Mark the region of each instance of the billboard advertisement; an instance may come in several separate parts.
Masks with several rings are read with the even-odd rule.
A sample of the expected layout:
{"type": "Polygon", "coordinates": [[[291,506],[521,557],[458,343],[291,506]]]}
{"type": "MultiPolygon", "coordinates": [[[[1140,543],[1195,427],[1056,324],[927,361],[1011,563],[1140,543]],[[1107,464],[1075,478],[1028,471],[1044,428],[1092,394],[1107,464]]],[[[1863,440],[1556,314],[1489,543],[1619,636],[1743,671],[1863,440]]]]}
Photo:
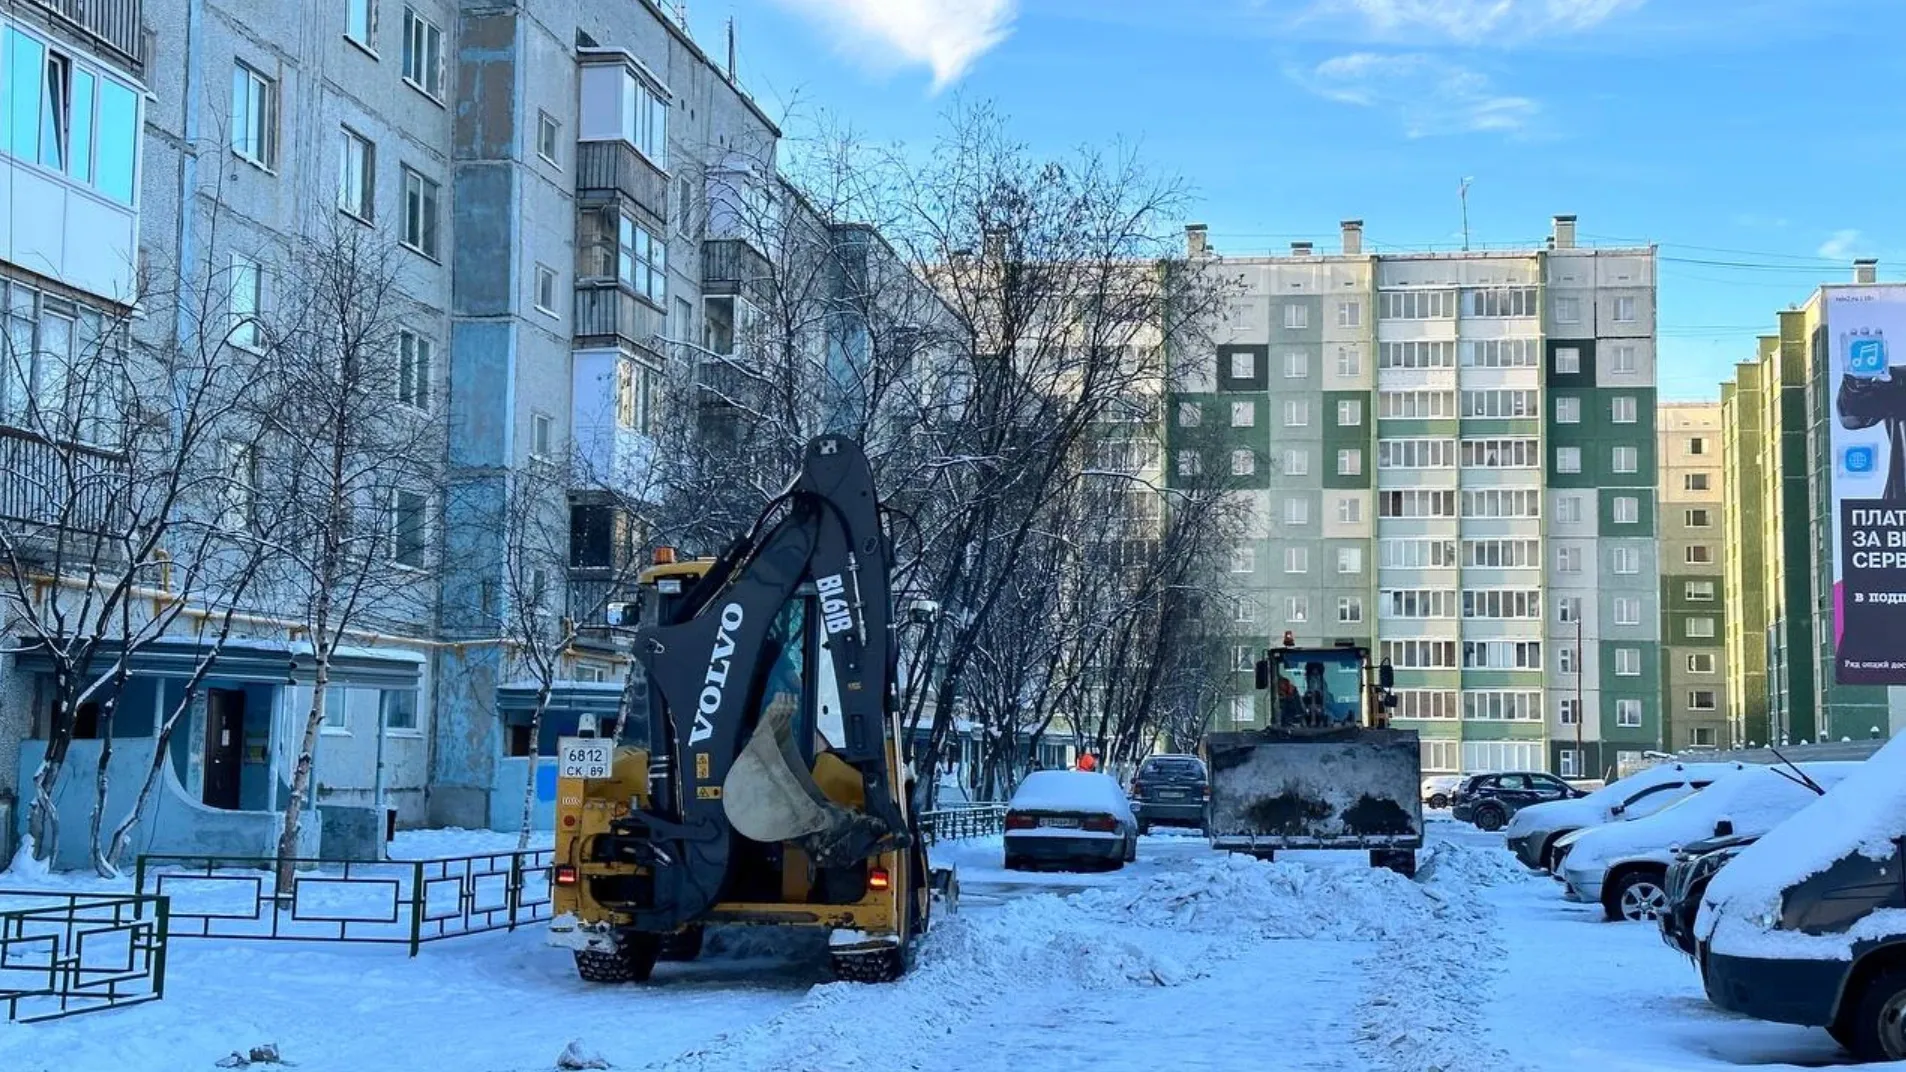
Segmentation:
{"type": "Polygon", "coordinates": [[[1833,537],[1833,622],[1837,681],[1844,684],[1906,685],[1906,287],[1831,288],[1826,293],[1831,484],[1833,537]]]}

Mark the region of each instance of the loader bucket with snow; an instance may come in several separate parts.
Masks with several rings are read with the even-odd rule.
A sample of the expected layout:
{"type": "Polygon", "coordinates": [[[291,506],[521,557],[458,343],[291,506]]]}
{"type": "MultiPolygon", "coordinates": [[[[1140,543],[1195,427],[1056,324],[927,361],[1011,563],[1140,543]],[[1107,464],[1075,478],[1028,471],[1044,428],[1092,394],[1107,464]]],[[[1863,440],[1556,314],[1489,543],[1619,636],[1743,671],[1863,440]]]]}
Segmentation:
{"type": "Polygon", "coordinates": [[[808,771],[794,736],[793,723],[796,706],[791,698],[779,697],[770,705],[731,768],[722,788],[723,811],[732,827],[748,839],[765,843],[791,842],[799,847],[819,866],[840,866],[892,849],[892,841],[873,817],[842,807],[825,796],[808,771]]]}

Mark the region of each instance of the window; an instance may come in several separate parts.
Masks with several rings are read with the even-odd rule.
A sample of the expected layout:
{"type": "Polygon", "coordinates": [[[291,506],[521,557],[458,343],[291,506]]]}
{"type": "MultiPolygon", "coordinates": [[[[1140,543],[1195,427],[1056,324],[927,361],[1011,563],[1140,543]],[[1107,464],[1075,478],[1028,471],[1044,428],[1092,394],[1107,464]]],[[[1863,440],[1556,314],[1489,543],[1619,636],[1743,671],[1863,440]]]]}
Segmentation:
{"type": "Polygon", "coordinates": [[[1242,476],[1254,475],[1255,471],[1255,453],[1248,449],[1239,449],[1232,452],[1231,469],[1233,475],[1242,476]]]}
{"type": "Polygon", "coordinates": [[[1560,396],[1555,398],[1553,404],[1555,420],[1557,424],[1580,424],[1581,416],[1580,398],[1576,396],[1560,396]]]}
{"type": "Polygon", "coordinates": [[[1342,327],[1358,327],[1361,323],[1361,303],[1356,301],[1340,301],[1337,306],[1337,326],[1342,327]]]}
{"type": "Polygon", "coordinates": [[[1285,401],[1284,410],[1284,423],[1286,427],[1300,427],[1307,426],[1309,421],[1309,406],[1307,400],[1295,399],[1285,401]]]}
{"type": "Polygon", "coordinates": [[[1308,573],[1308,549],[1304,547],[1290,547],[1285,549],[1284,562],[1284,572],[1294,574],[1308,573]]]}
{"type": "Polygon", "coordinates": [[[1252,353],[1246,351],[1233,353],[1231,357],[1231,378],[1239,380],[1248,380],[1256,378],[1255,358],[1252,353]]]}
{"type": "Polygon", "coordinates": [[[1362,471],[1362,453],[1360,449],[1349,448],[1339,450],[1337,457],[1337,471],[1339,475],[1348,476],[1360,475],[1362,471]]]}
{"type": "Polygon", "coordinates": [[[1558,720],[1561,725],[1572,725],[1580,722],[1580,707],[1577,699],[1573,697],[1559,698],[1558,707],[1558,720]]]}
{"type": "Polygon", "coordinates": [[[1458,449],[1455,441],[1447,439],[1381,439],[1377,445],[1377,469],[1407,469],[1454,468],[1458,449]]]}
{"type": "Polygon", "coordinates": [[[1238,546],[1233,548],[1231,567],[1231,572],[1244,574],[1253,573],[1255,568],[1255,553],[1253,548],[1249,546],[1238,546]]]}
{"type": "Polygon", "coordinates": [[[1540,466],[1541,458],[1537,439],[1467,439],[1462,442],[1462,467],[1467,468],[1503,469],[1512,468],[1536,468],[1540,466]]]}
{"type": "Polygon", "coordinates": [[[1558,374],[1576,374],[1580,372],[1580,349],[1575,347],[1561,347],[1556,349],[1554,356],[1554,371],[1558,374]]]}
{"type": "Polygon", "coordinates": [[[1305,596],[1292,596],[1286,598],[1285,617],[1288,623],[1306,623],[1308,619],[1309,599],[1305,596]]]}
{"type": "Polygon", "coordinates": [[[1581,473],[1581,448],[1572,446],[1556,448],[1556,469],[1558,473],[1581,473]]]}
{"type": "Polygon", "coordinates": [[[1712,546],[1703,544],[1693,544],[1686,548],[1686,562],[1691,565],[1700,565],[1711,564],[1713,561],[1712,546]]]}
{"type": "Polygon", "coordinates": [[[1458,695],[1455,690],[1428,690],[1413,689],[1396,691],[1397,706],[1392,717],[1397,718],[1427,720],[1455,720],[1459,714],[1458,695]]]}
{"type": "Polygon", "coordinates": [[[418,691],[413,689],[387,689],[380,692],[380,705],[382,722],[386,731],[416,731],[418,727],[418,691]]]}
{"type": "Polygon", "coordinates": [[[1557,610],[1557,621],[1564,624],[1570,624],[1582,622],[1582,602],[1580,596],[1563,596],[1555,599],[1557,610]]]}
{"type": "Polygon", "coordinates": [[[1284,307],[1284,327],[1289,330],[1301,330],[1308,327],[1308,306],[1300,304],[1291,304],[1284,307]]]}
{"type": "Polygon", "coordinates": [[[254,350],[262,346],[263,334],[259,319],[263,312],[263,271],[257,261],[239,254],[231,254],[228,311],[230,319],[227,341],[234,346],[254,350]]]}
{"type": "Polygon", "coordinates": [[[653,433],[654,405],[658,373],[648,366],[625,358],[617,363],[617,394],[616,409],[618,426],[645,435],[653,433]]]}
{"type": "Polygon", "coordinates": [[[429,410],[432,382],[433,342],[428,338],[405,329],[399,333],[399,352],[396,399],[399,403],[420,410],[429,410]]]}
{"type": "Polygon", "coordinates": [[[435,100],[442,100],[445,80],[443,32],[439,27],[418,15],[414,9],[406,7],[404,20],[403,79],[435,100]]]}
{"type": "Polygon", "coordinates": [[[1581,496],[1575,495],[1559,496],[1556,505],[1556,521],[1561,524],[1581,524],[1583,515],[1583,500],[1581,496]]]}
{"type": "Polygon", "coordinates": [[[1696,456],[1705,454],[1705,440],[1701,437],[1694,437],[1687,440],[1687,454],[1696,456]]]}
{"type": "Polygon", "coordinates": [[[1572,749],[1563,749],[1558,751],[1558,772],[1562,778],[1581,778],[1582,762],[1582,754],[1580,750],[1572,749]]]}
{"type": "Polygon", "coordinates": [[[1499,539],[1468,539],[1463,541],[1463,565],[1467,568],[1537,568],[1540,564],[1539,540],[1503,538],[1499,539]]]}
{"type": "Polygon", "coordinates": [[[1641,699],[1617,699],[1616,706],[1618,727],[1626,728],[1639,728],[1642,724],[1642,704],[1641,699]]]}
{"type": "Polygon", "coordinates": [[[1694,711],[1712,711],[1717,707],[1715,690],[1690,690],[1687,694],[1687,709],[1694,711]]]}
{"type": "Polygon", "coordinates": [[[693,220],[695,201],[694,192],[688,175],[682,174],[677,176],[677,187],[675,205],[676,232],[684,238],[695,238],[693,220]]]}
{"type": "Polygon", "coordinates": [[[1362,424],[1363,405],[1360,399],[1339,400],[1337,410],[1339,427],[1356,427],[1362,424]]]}
{"type": "Polygon", "coordinates": [[[1686,600],[1705,602],[1714,600],[1716,596],[1716,586],[1713,580],[1692,580],[1685,582],[1684,592],[1686,600]]]}
{"type": "Polygon", "coordinates": [[[1540,516],[1541,492],[1537,489],[1511,489],[1466,490],[1462,492],[1462,518],[1536,518],[1540,516]]]}
{"type": "Polygon", "coordinates": [[[374,217],[375,185],[375,148],[372,142],[347,127],[341,130],[339,209],[349,215],[364,222],[370,222],[374,217]]]}
{"type": "Polygon", "coordinates": [[[438,256],[439,198],[439,185],[407,166],[403,168],[403,216],[402,243],[432,260],[438,256]]]}
{"type": "Polygon", "coordinates": [[[1233,620],[1238,623],[1249,623],[1255,621],[1255,607],[1249,600],[1240,598],[1233,600],[1234,615],[1233,620]]]}
{"type": "Polygon", "coordinates": [[[1463,645],[1463,665],[1464,669],[1543,670],[1543,664],[1540,641],[1466,641],[1463,645]]]}
{"type": "Polygon", "coordinates": [[[1348,346],[1340,346],[1337,352],[1337,373],[1339,377],[1348,378],[1354,378],[1361,375],[1361,354],[1359,348],[1348,346]]]}
{"type": "Polygon", "coordinates": [[[323,700],[324,711],[321,726],[326,733],[349,733],[348,690],[337,685],[325,688],[323,700]]]}
{"type": "Polygon", "coordinates": [[[1634,626],[1641,624],[1641,602],[1638,598],[1630,597],[1617,597],[1614,601],[1614,615],[1615,625],[1634,626]]]}
{"type": "Polygon", "coordinates": [[[1686,662],[1687,669],[1689,673],[1705,674],[1711,674],[1715,673],[1716,662],[1713,653],[1703,652],[1688,654],[1686,662]]]}
{"type": "Polygon", "coordinates": [[[1457,669],[1456,642],[1450,640],[1406,639],[1402,640],[1383,640],[1380,644],[1381,661],[1390,661],[1395,669],[1457,669]]]}
{"type": "Polygon", "coordinates": [[[1463,719],[1470,721],[1506,721],[1529,722],[1542,720],[1542,695],[1540,691],[1466,690],[1463,694],[1463,719]]]}
{"type": "Polygon", "coordinates": [[[1285,475],[1296,476],[1308,475],[1309,469],[1309,453],[1307,449],[1301,448],[1289,448],[1284,451],[1283,462],[1285,475]]]}
{"type": "Polygon", "coordinates": [[[1286,378],[1304,378],[1309,376],[1308,354],[1301,352],[1290,352],[1285,355],[1285,369],[1284,374],[1286,378]]]}
{"type": "Polygon", "coordinates": [[[1620,344],[1612,347],[1612,357],[1610,363],[1610,371],[1614,374],[1633,374],[1637,372],[1638,365],[1635,345],[1630,344],[1620,344]]]}
{"type": "Polygon", "coordinates": [[[1571,297],[1561,297],[1556,299],[1555,308],[1555,318],[1557,323],[1564,324],[1575,324],[1580,322],[1581,316],[1579,299],[1571,297]]]}
{"type": "Polygon", "coordinates": [[[1455,343],[1446,341],[1410,341],[1406,342],[1385,342],[1379,344],[1378,369],[1412,369],[1455,368],[1458,349],[1455,343]]]}
{"type": "Polygon", "coordinates": [[[553,419],[546,413],[533,413],[531,428],[531,452],[533,456],[545,459],[553,458],[553,419]]]}
{"type": "Polygon", "coordinates": [[[1360,623],[1363,619],[1363,601],[1361,596],[1344,596],[1338,598],[1337,607],[1337,622],[1342,623],[1360,623]]]}
{"type": "Polygon", "coordinates": [[[1692,492],[1704,492],[1710,490],[1710,476],[1706,473],[1689,473],[1684,475],[1684,490],[1692,492]]]}
{"type": "Polygon", "coordinates": [[[1614,522],[1618,524],[1635,524],[1639,522],[1638,498],[1630,496],[1618,496],[1613,501],[1613,510],[1614,522]]]}
{"type": "Polygon", "coordinates": [[[1641,672],[1641,654],[1639,649],[1633,648],[1616,648],[1615,653],[1615,673],[1619,676],[1639,676],[1641,672]]]}
{"type": "Polygon", "coordinates": [[[1461,770],[1461,742],[1444,740],[1440,741],[1426,740],[1421,742],[1422,767],[1425,772],[1456,773],[1461,770]]]}
{"type": "Polygon", "coordinates": [[[1714,747],[1716,740],[1715,728],[1711,727],[1690,727],[1689,736],[1690,747],[1714,747]]]}
{"type": "Polygon", "coordinates": [[[1231,427],[1252,427],[1255,423],[1255,406],[1253,402],[1247,401],[1233,401],[1231,411],[1231,427]]]}
{"type": "Polygon", "coordinates": [[[1233,696],[1231,703],[1231,716],[1233,724],[1242,724],[1254,721],[1255,717],[1255,702],[1253,696],[1233,696]]]}
{"type": "Polygon", "coordinates": [[[1177,407],[1178,423],[1180,427],[1199,427],[1202,422],[1202,409],[1199,403],[1193,402],[1180,402],[1177,407]]]}
{"type": "Polygon", "coordinates": [[[1466,418],[1522,418],[1539,416],[1538,393],[1532,390],[1514,390],[1488,389],[1484,390],[1467,390],[1462,393],[1462,406],[1461,415],[1466,418]]]}
{"type": "Polygon", "coordinates": [[[551,165],[560,167],[559,149],[560,123],[547,112],[539,111],[537,139],[537,150],[540,157],[551,165]]]}
{"type": "Polygon", "coordinates": [[[1339,547],[1338,552],[1338,573],[1343,574],[1360,574],[1363,570],[1363,549],[1359,547],[1339,547]]]}
{"type": "Polygon", "coordinates": [[[1617,323],[1633,323],[1636,319],[1636,299],[1631,296],[1620,296],[1615,299],[1614,318],[1617,323]]]}
{"type": "Polygon", "coordinates": [[[427,497],[422,493],[406,490],[397,490],[392,497],[391,520],[392,545],[391,558],[398,564],[419,569],[424,565],[427,543],[427,497]]]}
{"type": "Polygon", "coordinates": [[[1300,497],[1293,497],[1285,500],[1284,509],[1284,520],[1287,525],[1307,525],[1309,520],[1308,500],[1300,497]]]}
{"type": "Polygon", "coordinates": [[[1464,367],[1501,368],[1536,368],[1539,364],[1539,338],[1506,338],[1502,339],[1467,341],[1461,342],[1461,360],[1464,367]]]}
{"type": "Polygon", "coordinates": [[[614,274],[620,281],[659,306],[666,307],[666,264],[667,242],[640,225],[631,216],[623,215],[619,218],[617,257],[614,274]]]}
{"type": "Polygon", "coordinates": [[[227,483],[223,486],[221,527],[229,531],[249,530],[255,524],[259,479],[257,450],[250,444],[234,440],[227,440],[222,444],[227,483]]]}
{"type": "Polygon", "coordinates": [[[1512,286],[1470,290],[1464,292],[1464,314],[1470,317],[1487,318],[1530,317],[1538,315],[1537,288],[1530,286],[1512,286]]]}
{"type": "Polygon", "coordinates": [[[1379,591],[1379,617],[1385,619],[1456,619],[1457,593],[1448,590],[1432,589],[1387,589],[1379,591]]]}
{"type": "Polygon", "coordinates": [[[1559,673],[1572,675],[1578,673],[1579,662],[1577,649],[1572,645],[1562,645],[1557,647],[1557,667],[1559,673]]]}
{"type": "Polygon", "coordinates": [[[1382,518],[1456,518],[1456,493],[1452,490],[1400,490],[1379,492],[1377,498],[1379,507],[1378,516],[1382,518]]]}
{"type": "Polygon", "coordinates": [[[1179,472],[1182,476],[1197,476],[1201,471],[1201,460],[1200,455],[1196,450],[1188,449],[1182,449],[1177,452],[1177,464],[1179,472]]]}
{"type": "Polygon", "coordinates": [[[1685,625],[1685,634],[1688,638],[1703,639],[1713,638],[1716,634],[1716,618],[1705,616],[1687,618],[1685,625]]]}
{"type": "Polygon", "coordinates": [[[1620,575],[1632,575],[1640,572],[1640,557],[1638,549],[1630,546],[1617,546],[1612,549],[1611,558],[1613,573],[1620,575]]]}
{"type": "Polygon", "coordinates": [[[1580,573],[1582,568],[1582,551],[1581,547],[1567,546],[1557,548],[1557,571],[1563,573],[1580,573]]]}
{"type": "Polygon", "coordinates": [[[347,5],[345,36],[355,42],[368,48],[372,47],[372,41],[376,23],[376,0],[347,0],[347,5]]]}
{"type": "MultiPolygon", "coordinates": [[[[1462,594],[1462,617],[1466,619],[1498,620],[1541,619],[1540,592],[1535,590],[1497,589],[1465,589],[1462,594]]],[[[1539,668],[1539,659],[1534,666],[1539,668]]]]}
{"type": "Polygon", "coordinates": [[[1254,649],[1247,645],[1234,645],[1234,669],[1241,672],[1253,671],[1255,667],[1254,649]]]}
{"type": "Polygon", "coordinates": [[[1611,400],[1611,422],[1619,424],[1629,424],[1636,423],[1638,414],[1637,399],[1633,396],[1614,396],[1611,400]]]}
{"type": "Polygon", "coordinates": [[[1393,569],[1454,568],[1458,562],[1455,541],[1446,539],[1420,538],[1390,538],[1378,542],[1380,568],[1393,569]]]}
{"type": "Polygon", "coordinates": [[[1359,524],[1362,520],[1361,499],[1353,496],[1346,496],[1338,500],[1338,521],[1345,524],[1359,524]]]}
{"type": "Polygon", "coordinates": [[[266,169],[275,168],[277,155],[277,83],[256,70],[239,62],[234,69],[230,126],[231,147],[238,156],[266,169]]]}
{"type": "Polygon", "coordinates": [[[1631,446],[1618,446],[1611,449],[1611,467],[1613,472],[1625,474],[1638,472],[1638,449],[1631,446]]]}
{"type": "Polygon", "coordinates": [[[1685,516],[1685,524],[1691,528],[1705,528],[1712,527],[1711,512],[1705,508],[1687,509],[1685,516]]]}
{"type": "Polygon", "coordinates": [[[1379,295],[1379,319],[1423,320],[1428,319],[1453,319],[1457,312],[1457,292],[1449,290],[1424,290],[1383,291],[1379,295]]]}
{"type": "Polygon", "coordinates": [[[1456,396],[1454,391],[1419,390],[1379,391],[1379,417],[1383,419],[1442,419],[1456,416],[1456,396]]]}
{"type": "Polygon", "coordinates": [[[538,310],[552,316],[559,315],[556,310],[558,279],[556,271],[549,266],[538,264],[535,268],[535,305],[538,310]]]}

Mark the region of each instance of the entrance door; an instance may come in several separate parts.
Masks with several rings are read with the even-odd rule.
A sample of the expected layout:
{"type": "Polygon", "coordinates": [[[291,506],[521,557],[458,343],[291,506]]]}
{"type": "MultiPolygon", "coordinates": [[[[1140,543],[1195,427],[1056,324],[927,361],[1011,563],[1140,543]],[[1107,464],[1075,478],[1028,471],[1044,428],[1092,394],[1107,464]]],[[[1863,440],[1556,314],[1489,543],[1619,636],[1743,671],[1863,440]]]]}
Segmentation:
{"type": "Polygon", "coordinates": [[[205,758],[203,785],[203,803],[214,808],[237,810],[240,806],[240,776],[243,751],[245,711],[245,693],[235,690],[213,689],[207,692],[205,758]]]}

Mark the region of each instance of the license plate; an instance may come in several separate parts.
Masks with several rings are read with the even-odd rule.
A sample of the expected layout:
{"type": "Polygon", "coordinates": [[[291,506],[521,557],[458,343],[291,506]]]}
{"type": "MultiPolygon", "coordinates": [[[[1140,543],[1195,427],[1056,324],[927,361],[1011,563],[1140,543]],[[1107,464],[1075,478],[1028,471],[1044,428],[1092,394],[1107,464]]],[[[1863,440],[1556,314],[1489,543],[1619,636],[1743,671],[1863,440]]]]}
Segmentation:
{"type": "Polygon", "coordinates": [[[1183,799],[1186,795],[1185,791],[1175,790],[1164,790],[1159,793],[1160,799],[1174,800],[1183,799]]]}
{"type": "Polygon", "coordinates": [[[606,779],[610,777],[612,770],[613,750],[608,740],[596,738],[564,737],[559,739],[558,756],[558,774],[559,778],[606,779]]]}
{"type": "Polygon", "coordinates": [[[1070,818],[1042,818],[1039,822],[1040,827],[1069,828],[1077,828],[1080,824],[1079,820],[1070,818]]]}

